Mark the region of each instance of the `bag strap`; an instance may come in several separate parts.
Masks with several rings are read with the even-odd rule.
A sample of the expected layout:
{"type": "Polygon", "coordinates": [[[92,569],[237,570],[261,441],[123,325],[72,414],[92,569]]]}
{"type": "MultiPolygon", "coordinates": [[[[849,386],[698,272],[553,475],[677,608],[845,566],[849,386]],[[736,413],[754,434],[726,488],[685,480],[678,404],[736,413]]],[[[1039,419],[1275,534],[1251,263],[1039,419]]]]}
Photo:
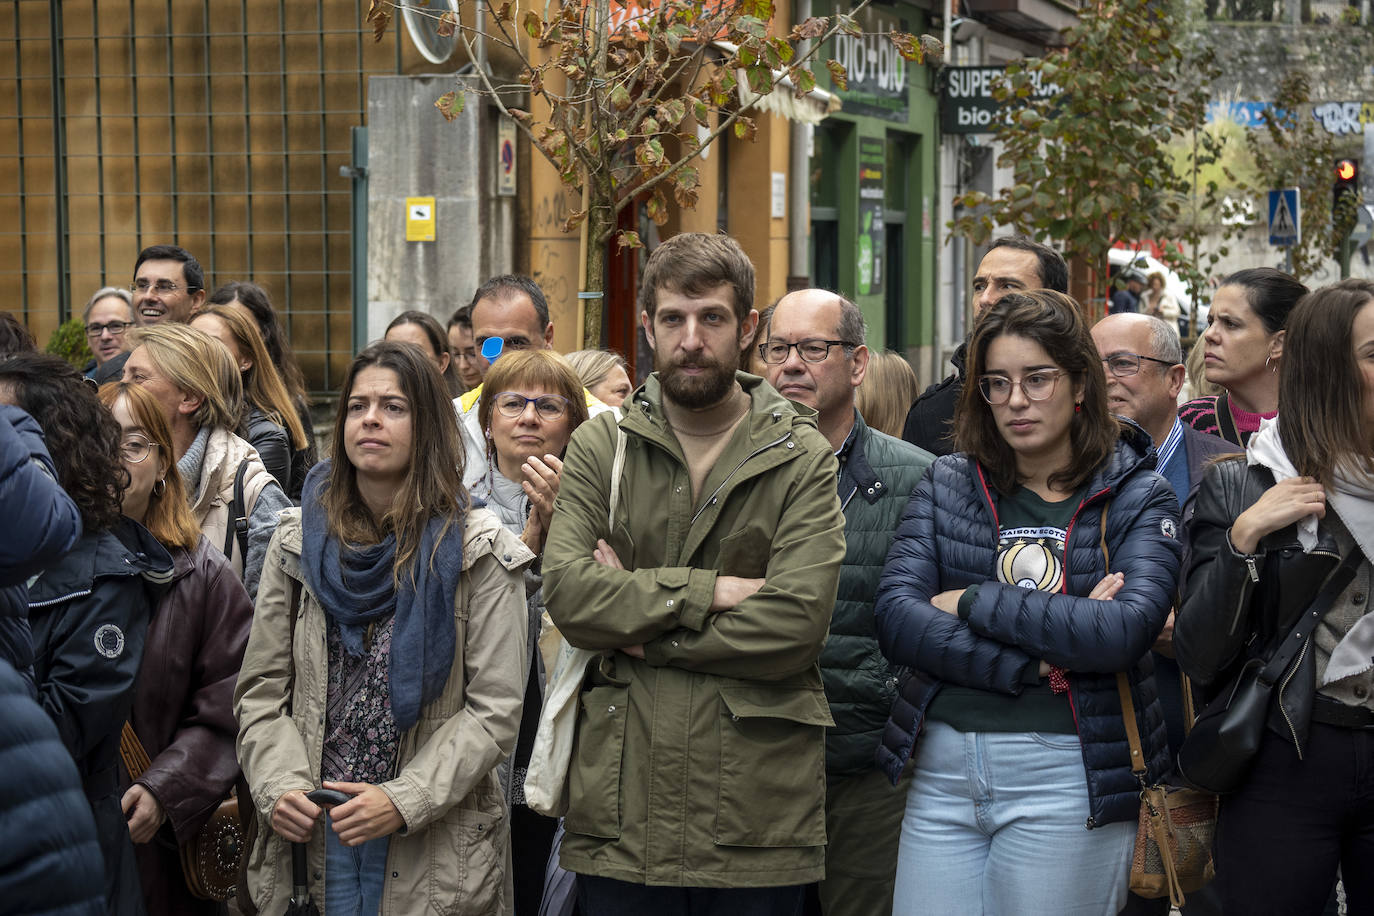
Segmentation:
{"type": "Polygon", "coordinates": [[[248,553],[247,534],[249,528],[245,495],[245,480],[248,463],[246,459],[241,461],[236,472],[232,499],[229,509],[229,523],[226,527],[226,533],[223,551],[226,558],[232,560],[232,550],[236,539],[238,543],[242,560],[246,566],[248,553]]]}
{"type": "Polygon", "coordinates": [[[627,438],[625,431],[617,425],[617,440],[611,472],[609,509],[608,514],[608,533],[613,532],[614,528],[614,516],[618,507],[621,481],[625,457],[627,438]]]}
{"type": "MultiPolygon", "coordinates": [[[[1127,672],[1119,672],[1115,675],[1130,752],[1132,772],[1144,789],[1147,769],[1127,672]]],[[[1099,544],[1104,560],[1104,568],[1110,573],[1110,559],[1105,537],[1107,514],[1109,503],[1104,503],[1101,513],[1099,529],[1100,539],[1099,544]]]]}
{"type": "Polygon", "coordinates": [[[150,766],[150,760],[147,753],[132,727],[131,723],[126,720],[121,731],[120,746],[121,757],[132,781],[136,781],[150,766]]]}
{"type": "Polygon", "coordinates": [[[1259,682],[1267,687],[1272,687],[1282,675],[1332,604],[1351,582],[1363,558],[1362,550],[1357,545],[1328,577],[1321,590],[1307,610],[1303,612],[1288,634],[1278,645],[1272,656],[1258,675],[1259,682]]]}

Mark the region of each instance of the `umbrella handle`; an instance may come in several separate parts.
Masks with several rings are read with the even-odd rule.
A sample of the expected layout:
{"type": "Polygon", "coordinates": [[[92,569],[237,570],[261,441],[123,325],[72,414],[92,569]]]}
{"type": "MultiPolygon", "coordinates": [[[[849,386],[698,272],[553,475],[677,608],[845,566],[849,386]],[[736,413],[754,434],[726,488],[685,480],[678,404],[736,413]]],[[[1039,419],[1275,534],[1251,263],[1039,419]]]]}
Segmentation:
{"type": "Polygon", "coordinates": [[[319,788],[306,793],[306,798],[314,804],[321,807],[339,805],[348,801],[352,796],[338,790],[319,788]]]}
{"type": "MultiPolygon", "coordinates": [[[[292,901],[304,903],[308,898],[309,893],[308,880],[308,847],[306,843],[292,843],[293,894],[292,901]]],[[[323,807],[343,804],[352,797],[339,790],[319,788],[306,793],[306,798],[314,804],[323,807]]]]}

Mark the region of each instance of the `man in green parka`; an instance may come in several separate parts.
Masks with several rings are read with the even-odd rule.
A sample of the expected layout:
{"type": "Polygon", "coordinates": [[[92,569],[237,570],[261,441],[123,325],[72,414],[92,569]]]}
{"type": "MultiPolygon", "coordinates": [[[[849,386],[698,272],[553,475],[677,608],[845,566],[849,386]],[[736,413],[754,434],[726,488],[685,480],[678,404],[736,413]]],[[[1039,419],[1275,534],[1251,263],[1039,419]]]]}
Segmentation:
{"type": "Polygon", "coordinates": [[[736,370],[756,331],[753,266],[735,241],[723,235],[682,234],[659,245],[646,264],[640,296],[642,325],[655,354],[656,371],[625,403],[623,421],[599,415],[579,428],[568,447],[544,559],[546,602],[552,619],[570,644],[603,653],[588,667],[580,698],[561,863],[579,876],[579,900],[587,916],[695,913],[771,916],[799,912],[804,886],[823,877],[825,845],[825,730],[832,722],[817,663],[829,626],[845,544],[833,452],[816,427],[815,411],[788,401],[760,379],[736,370]]]}

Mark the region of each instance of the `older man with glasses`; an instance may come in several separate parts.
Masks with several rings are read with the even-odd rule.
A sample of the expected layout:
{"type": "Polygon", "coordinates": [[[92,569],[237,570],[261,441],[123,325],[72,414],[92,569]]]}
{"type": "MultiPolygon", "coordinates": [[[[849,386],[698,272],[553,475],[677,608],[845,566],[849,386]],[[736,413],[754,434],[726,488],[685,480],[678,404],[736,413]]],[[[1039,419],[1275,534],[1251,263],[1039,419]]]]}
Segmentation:
{"type": "Polygon", "coordinates": [[[128,290],[115,287],[103,287],[90,298],[83,312],[86,338],[94,359],[84,368],[87,378],[93,378],[100,366],[131,349],[126,331],[135,325],[132,298],[128,290]]]}
{"type": "MultiPolygon", "coordinates": [[[[1160,318],[1134,313],[1108,315],[1091,329],[1092,336],[1105,366],[1109,409],[1137,423],[1152,437],[1158,458],[1156,470],[1172,484],[1186,515],[1191,513],[1185,502],[1202,475],[1205,464],[1212,457],[1239,450],[1221,437],[1200,433],[1177,418],[1177,399],[1185,377],[1181,344],[1175,330],[1160,318]]],[[[1171,760],[1176,755],[1184,736],[1181,676],[1172,652],[1172,613],[1152,653],[1155,664],[1155,679],[1167,726],[1171,760]]],[[[1132,895],[1122,913],[1138,916],[1169,913],[1168,899],[1148,901],[1132,895]]],[[[1188,913],[1219,912],[1208,903],[1210,888],[1189,896],[1188,913]]]]}

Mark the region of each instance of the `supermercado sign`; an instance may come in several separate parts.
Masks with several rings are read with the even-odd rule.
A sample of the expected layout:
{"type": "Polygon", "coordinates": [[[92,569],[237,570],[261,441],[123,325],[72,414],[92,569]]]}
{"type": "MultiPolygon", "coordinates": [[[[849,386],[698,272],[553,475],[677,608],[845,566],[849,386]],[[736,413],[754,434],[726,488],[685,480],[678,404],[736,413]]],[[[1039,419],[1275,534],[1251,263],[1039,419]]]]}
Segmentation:
{"type": "MultiPolygon", "coordinates": [[[[1006,72],[1005,66],[950,66],[942,71],[940,102],[943,133],[992,133],[995,115],[1000,105],[993,96],[993,88],[1006,72]]],[[[1059,86],[1041,83],[1039,73],[1031,73],[1034,98],[1050,98],[1060,93],[1059,86]]]]}

